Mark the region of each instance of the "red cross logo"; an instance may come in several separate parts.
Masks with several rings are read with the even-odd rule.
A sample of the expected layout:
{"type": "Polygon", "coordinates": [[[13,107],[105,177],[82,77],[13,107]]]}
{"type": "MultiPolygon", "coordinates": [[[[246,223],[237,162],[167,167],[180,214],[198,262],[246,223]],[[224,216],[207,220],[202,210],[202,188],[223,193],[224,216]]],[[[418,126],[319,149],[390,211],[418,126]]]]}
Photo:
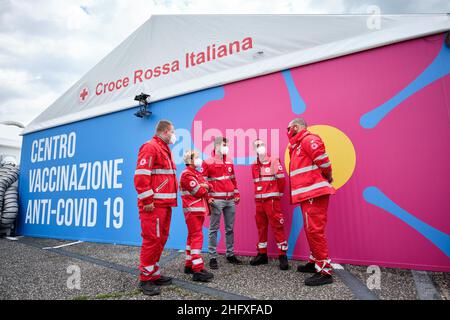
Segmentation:
{"type": "Polygon", "coordinates": [[[84,87],[80,93],[79,97],[79,101],[82,103],[84,103],[85,102],[89,95],[89,91],[87,87],[85,87],[85,89],[84,87]]]}

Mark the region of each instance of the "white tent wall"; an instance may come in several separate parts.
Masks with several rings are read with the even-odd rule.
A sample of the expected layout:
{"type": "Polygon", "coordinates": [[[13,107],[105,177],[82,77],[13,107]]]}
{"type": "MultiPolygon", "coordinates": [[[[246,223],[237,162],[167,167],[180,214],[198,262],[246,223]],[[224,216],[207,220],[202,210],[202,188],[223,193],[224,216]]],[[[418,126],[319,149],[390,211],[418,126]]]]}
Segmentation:
{"type": "Polygon", "coordinates": [[[153,16],[25,128],[23,134],[41,130],[129,108],[137,104],[132,100],[136,94],[143,92],[150,94],[153,102],[188,93],[266,74],[316,62],[398,42],[450,30],[450,19],[448,14],[434,14],[432,15],[382,15],[378,17],[362,15],[195,15],[153,16]],[[252,38],[252,48],[248,50],[220,58],[189,68],[185,64],[185,53],[205,52],[208,46],[216,45],[217,47],[248,38],[252,38]],[[133,81],[135,71],[152,69],[179,60],[179,71],[141,81],[133,81]],[[122,80],[127,77],[130,83],[124,88],[96,95],[96,91],[105,84],[122,80]],[[379,19],[379,28],[370,27],[374,19],[379,19]],[[81,100],[80,96],[84,91],[90,93],[81,100]]]}

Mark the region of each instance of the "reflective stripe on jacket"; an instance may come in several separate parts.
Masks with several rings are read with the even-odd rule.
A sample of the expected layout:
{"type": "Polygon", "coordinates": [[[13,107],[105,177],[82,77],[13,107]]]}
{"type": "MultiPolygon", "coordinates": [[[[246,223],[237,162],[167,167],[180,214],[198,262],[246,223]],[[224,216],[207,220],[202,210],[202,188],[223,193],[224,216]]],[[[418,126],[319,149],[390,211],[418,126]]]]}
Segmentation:
{"type": "Polygon", "coordinates": [[[156,207],[177,207],[177,192],[178,186],[176,174],[176,168],[169,146],[159,137],[155,136],[152,140],[142,145],[139,151],[136,169],[134,179],[135,188],[138,194],[138,206],[142,206],[154,203],[156,207]]]}
{"type": "Polygon", "coordinates": [[[180,180],[180,188],[183,208],[184,214],[206,214],[209,212],[208,199],[208,190],[204,187],[200,185],[204,184],[208,184],[211,191],[212,186],[206,181],[202,174],[193,168],[187,167],[182,173],[180,180]]]}
{"type": "Polygon", "coordinates": [[[290,156],[290,183],[291,203],[296,204],[309,199],[329,194],[335,194],[335,189],[328,181],[332,174],[332,168],[330,160],[326,152],[324,143],[319,136],[313,134],[306,130],[302,130],[297,135],[290,139],[290,144],[289,148],[290,156]]]}
{"type": "Polygon", "coordinates": [[[212,157],[203,162],[202,172],[207,181],[211,184],[213,191],[209,191],[209,196],[215,199],[232,199],[240,197],[237,185],[233,162],[228,161],[226,156],[223,157],[223,159],[218,155],[216,155],[214,151],[212,157]]]}
{"type": "Polygon", "coordinates": [[[262,201],[268,199],[276,198],[278,199],[282,197],[283,195],[285,184],[285,176],[284,172],[283,167],[278,158],[273,159],[269,156],[266,156],[266,158],[262,163],[258,158],[252,165],[252,174],[253,178],[254,186],[255,197],[256,201],[262,201]]]}

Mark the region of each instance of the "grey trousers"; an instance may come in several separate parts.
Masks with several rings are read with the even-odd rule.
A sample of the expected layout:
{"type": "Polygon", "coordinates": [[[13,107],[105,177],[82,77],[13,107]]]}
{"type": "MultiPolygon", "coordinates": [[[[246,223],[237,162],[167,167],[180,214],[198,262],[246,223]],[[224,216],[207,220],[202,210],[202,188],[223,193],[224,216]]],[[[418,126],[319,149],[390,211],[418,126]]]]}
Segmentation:
{"type": "Polygon", "coordinates": [[[217,233],[220,228],[220,224],[221,214],[223,211],[225,225],[226,245],[226,256],[229,257],[234,255],[234,233],[235,211],[235,204],[234,200],[215,200],[215,203],[210,206],[211,212],[209,234],[209,250],[210,258],[217,258],[217,233]]]}

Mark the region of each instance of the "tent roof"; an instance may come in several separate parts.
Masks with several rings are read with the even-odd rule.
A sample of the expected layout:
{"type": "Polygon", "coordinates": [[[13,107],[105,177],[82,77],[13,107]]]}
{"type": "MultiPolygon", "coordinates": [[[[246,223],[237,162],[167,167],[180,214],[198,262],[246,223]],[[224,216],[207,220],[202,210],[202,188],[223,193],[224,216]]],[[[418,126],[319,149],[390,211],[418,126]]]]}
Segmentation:
{"type": "Polygon", "coordinates": [[[137,106],[134,96],[142,92],[150,94],[153,102],[196,91],[349,54],[398,42],[450,30],[450,16],[446,14],[422,14],[418,15],[380,15],[380,28],[376,28],[376,17],[367,15],[161,15],[153,16],[101,61],[25,128],[23,134],[29,133],[137,106]],[[186,53],[193,53],[194,65],[186,66],[186,53]],[[170,73],[164,75],[164,64],[169,64],[170,73]],[[230,46],[235,41],[239,42],[239,53],[236,44],[230,46]],[[202,53],[206,61],[202,64],[202,53]],[[161,74],[157,77],[159,65],[161,74]]]}

